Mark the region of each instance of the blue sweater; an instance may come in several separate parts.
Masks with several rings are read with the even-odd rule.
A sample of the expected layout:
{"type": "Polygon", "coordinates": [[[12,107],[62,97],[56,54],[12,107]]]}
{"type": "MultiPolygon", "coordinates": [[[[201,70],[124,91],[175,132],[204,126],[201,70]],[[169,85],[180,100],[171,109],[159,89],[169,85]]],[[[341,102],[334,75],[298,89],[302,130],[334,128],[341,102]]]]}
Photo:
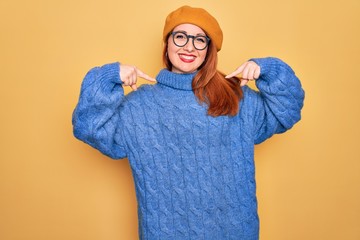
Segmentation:
{"type": "Polygon", "coordinates": [[[141,239],[153,240],[180,239],[212,240],[239,239],[251,240],[259,238],[259,224],[257,208],[254,161],[254,145],[262,142],[276,133],[282,133],[289,129],[299,120],[305,94],[297,77],[288,65],[276,58],[254,59],[261,68],[261,77],[255,82],[259,91],[255,91],[246,86],[242,88],[245,96],[239,105],[240,111],[235,117],[226,116],[214,117],[207,115],[207,106],[199,103],[193,93],[191,85],[194,74],[179,74],[161,70],[157,77],[157,85],[142,85],[138,90],[125,96],[119,74],[121,64],[113,63],[91,69],[84,79],[78,104],[73,115],[74,135],[113,159],[128,158],[134,179],[138,204],[139,235],[141,239]]]}

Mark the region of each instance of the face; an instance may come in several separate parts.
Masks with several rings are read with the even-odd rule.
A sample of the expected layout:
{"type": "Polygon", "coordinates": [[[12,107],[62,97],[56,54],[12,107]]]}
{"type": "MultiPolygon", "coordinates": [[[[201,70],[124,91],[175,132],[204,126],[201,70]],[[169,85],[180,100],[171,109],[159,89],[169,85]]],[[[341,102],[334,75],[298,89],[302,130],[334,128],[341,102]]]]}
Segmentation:
{"type": "MultiPolygon", "coordinates": [[[[172,64],[172,72],[181,73],[191,73],[197,71],[204,61],[207,53],[207,47],[203,50],[198,50],[194,47],[193,42],[193,38],[189,38],[189,40],[185,46],[179,47],[173,43],[173,38],[171,35],[168,39],[168,44],[167,53],[170,60],[172,64]]],[[[197,36],[206,36],[205,32],[197,26],[192,24],[181,24],[174,28],[173,33],[178,31],[183,32],[188,35],[197,36]]]]}

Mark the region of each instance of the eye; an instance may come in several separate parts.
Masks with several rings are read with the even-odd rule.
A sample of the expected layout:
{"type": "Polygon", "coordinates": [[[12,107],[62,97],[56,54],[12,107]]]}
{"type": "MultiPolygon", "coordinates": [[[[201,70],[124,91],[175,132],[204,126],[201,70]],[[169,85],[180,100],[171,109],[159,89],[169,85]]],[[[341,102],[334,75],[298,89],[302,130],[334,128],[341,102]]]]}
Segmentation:
{"type": "Polygon", "coordinates": [[[175,38],[181,40],[186,39],[186,35],[183,33],[176,33],[174,36],[175,38]]]}
{"type": "Polygon", "coordinates": [[[201,43],[206,43],[206,38],[203,36],[197,36],[195,39],[196,42],[201,43]]]}

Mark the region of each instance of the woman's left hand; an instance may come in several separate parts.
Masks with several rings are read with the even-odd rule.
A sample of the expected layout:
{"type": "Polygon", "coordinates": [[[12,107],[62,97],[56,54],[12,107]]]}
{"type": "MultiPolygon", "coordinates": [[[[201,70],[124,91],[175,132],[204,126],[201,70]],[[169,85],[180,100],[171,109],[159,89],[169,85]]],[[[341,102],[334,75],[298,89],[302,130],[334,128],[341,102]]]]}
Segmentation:
{"type": "Polygon", "coordinates": [[[240,76],[241,82],[241,86],[245,86],[250,80],[255,80],[259,78],[261,70],[259,65],[257,64],[253,61],[248,61],[244,63],[233,72],[224,77],[226,78],[230,78],[238,75],[241,74],[241,78],[240,76]]]}

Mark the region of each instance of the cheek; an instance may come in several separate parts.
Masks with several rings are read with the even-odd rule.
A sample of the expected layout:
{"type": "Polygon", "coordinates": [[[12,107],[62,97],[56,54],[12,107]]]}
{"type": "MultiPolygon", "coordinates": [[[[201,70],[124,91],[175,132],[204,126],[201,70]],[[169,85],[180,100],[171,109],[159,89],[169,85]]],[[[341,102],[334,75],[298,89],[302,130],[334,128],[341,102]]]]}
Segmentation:
{"type": "Polygon", "coordinates": [[[169,59],[173,64],[174,59],[175,61],[176,51],[170,47],[168,47],[167,54],[169,59]]]}
{"type": "Polygon", "coordinates": [[[168,44],[167,51],[168,58],[171,60],[173,60],[176,53],[177,53],[178,49],[178,47],[174,46],[175,45],[169,42],[168,44]]]}
{"type": "Polygon", "coordinates": [[[199,55],[199,58],[201,62],[201,64],[204,62],[207,54],[207,51],[205,50],[203,51],[201,51],[199,55]]]}
{"type": "Polygon", "coordinates": [[[175,45],[171,39],[170,38],[168,39],[167,50],[168,54],[176,52],[179,48],[175,45]]]}

